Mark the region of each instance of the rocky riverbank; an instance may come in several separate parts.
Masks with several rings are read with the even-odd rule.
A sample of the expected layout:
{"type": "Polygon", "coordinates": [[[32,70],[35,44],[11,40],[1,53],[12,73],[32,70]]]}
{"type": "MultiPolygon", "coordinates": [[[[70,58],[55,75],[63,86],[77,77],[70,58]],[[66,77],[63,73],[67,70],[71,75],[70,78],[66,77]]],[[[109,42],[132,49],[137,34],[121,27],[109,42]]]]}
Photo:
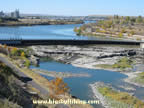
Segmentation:
{"type": "Polygon", "coordinates": [[[117,60],[118,60],[123,57],[128,57],[131,59],[136,61],[136,63],[142,63],[143,61],[141,58],[143,57],[143,53],[141,49],[136,46],[116,46],[99,45],[91,46],[65,46],[56,45],[52,46],[34,46],[30,47],[33,49],[35,55],[39,57],[49,57],[57,61],[59,61],[63,62],[67,64],[71,64],[80,67],[98,69],[102,69],[99,67],[97,67],[97,65],[102,64],[113,64],[117,62],[117,60]]]}

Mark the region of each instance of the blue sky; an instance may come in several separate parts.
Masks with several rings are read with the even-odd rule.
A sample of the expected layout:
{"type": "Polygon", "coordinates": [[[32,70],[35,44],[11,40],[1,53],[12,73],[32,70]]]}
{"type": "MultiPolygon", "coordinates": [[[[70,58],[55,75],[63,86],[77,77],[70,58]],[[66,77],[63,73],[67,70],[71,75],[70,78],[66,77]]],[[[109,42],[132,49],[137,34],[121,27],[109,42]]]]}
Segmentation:
{"type": "Polygon", "coordinates": [[[88,15],[112,15],[117,14],[127,16],[136,16],[140,15],[144,16],[144,0],[1,0],[0,5],[0,10],[2,10],[6,12],[8,12],[12,11],[16,9],[19,9],[21,13],[30,13],[39,14],[58,15],[71,15],[75,16],[88,15]]]}

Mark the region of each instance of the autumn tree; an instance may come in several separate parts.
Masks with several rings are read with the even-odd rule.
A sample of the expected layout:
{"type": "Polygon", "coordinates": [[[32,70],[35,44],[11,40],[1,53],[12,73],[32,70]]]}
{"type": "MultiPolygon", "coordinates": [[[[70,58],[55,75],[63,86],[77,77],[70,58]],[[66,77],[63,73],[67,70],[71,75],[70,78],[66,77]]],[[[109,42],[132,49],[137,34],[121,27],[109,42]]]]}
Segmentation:
{"type": "Polygon", "coordinates": [[[121,31],[118,36],[120,38],[124,37],[123,36],[123,33],[121,31]]]}
{"type": "Polygon", "coordinates": [[[21,57],[25,57],[25,53],[23,52],[21,52],[21,57]]]}
{"type": "Polygon", "coordinates": [[[15,46],[13,49],[12,47],[11,54],[14,56],[18,55],[17,54],[17,50],[18,50],[15,46]]]}
{"type": "Polygon", "coordinates": [[[69,87],[68,87],[66,82],[65,84],[62,78],[58,78],[57,76],[57,78],[51,81],[50,80],[49,87],[50,93],[50,97],[55,98],[57,98],[57,96],[62,95],[64,95],[69,92],[69,87]]]}
{"type": "Polygon", "coordinates": [[[5,43],[4,46],[5,50],[7,47],[7,45],[5,43]]]}
{"type": "Polygon", "coordinates": [[[78,28],[76,26],[74,29],[74,32],[77,32],[78,28]]]}

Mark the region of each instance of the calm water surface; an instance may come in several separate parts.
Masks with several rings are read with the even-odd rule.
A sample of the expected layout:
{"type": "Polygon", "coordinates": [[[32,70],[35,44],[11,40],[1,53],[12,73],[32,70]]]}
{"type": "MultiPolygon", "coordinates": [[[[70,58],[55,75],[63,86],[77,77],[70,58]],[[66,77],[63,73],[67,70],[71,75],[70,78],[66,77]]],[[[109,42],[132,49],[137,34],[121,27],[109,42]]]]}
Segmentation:
{"type": "MultiPolygon", "coordinates": [[[[101,81],[105,83],[112,84],[113,86],[117,86],[118,85],[123,84],[122,79],[128,77],[120,73],[116,72],[109,71],[103,70],[89,69],[76,67],[71,65],[72,64],[65,64],[52,61],[47,61],[49,62],[41,62],[39,67],[30,66],[32,67],[30,68],[36,68],[51,71],[62,72],[79,73],[87,73],[91,75],[91,77],[86,77],[70,78],[65,78],[64,81],[65,82],[67,83],[71,90],[71,94],[81,99],[82,100],[88,100],[93,99],[93,94],[91,88],[90,89],[89,84],[93,83],[97,81],[101,81]]],[[[47,75],[41,75],[44,77],[48,79],[48,80],[52,80],[54,78],[50,77],[46,76],[47,75]]],[[[104,108],[100,105],[94,105],[94,108],[104,108]]]]}
{"type": "Polygon", "coordinates": [[[96,39],[95,37],[79,36],[76,35],[74,31],[73,32],[74,27],[78,27],[82,24],[72,24],[70,25],[43,25],[31,26],[27,26],[11,27],[0,27],[0,38],[2,39],[11,38],[15,38],[32,39],[82,39],[86,40],[91,39],[96,39]]]}
{"type": "MultiPolygon", "coordinates": [[[[91,93],[91,89],[89,88],[89,84],[93,83],[97,81],[100,81],[111,84],[116,86],[118,84],[123,84],[122,79],[128,77],[120,73],[116,72],[109,71],[103,70],[89,69],[76,67],[71,65],[72,64],[65,64],[52,61],[48,61],[50,62],[42,62],[40,63],[40,67],[37,67],[31,66],[31,68],[35,68],[42,69],[50,71],[62,72],[79,73],[87,73],[91,75],[91,77],[86,77],[70,78],[65,78],[64,81],[68,84],[71,89],[71,91],[72,95],[73,95],[81,99],[86,99],[84,100],[92,99],[91,93]]],[[[42,75],[45,77],[49,79],[49,80],[53,79],[53,78],[45,76],[46,75],[42,75]]]]}

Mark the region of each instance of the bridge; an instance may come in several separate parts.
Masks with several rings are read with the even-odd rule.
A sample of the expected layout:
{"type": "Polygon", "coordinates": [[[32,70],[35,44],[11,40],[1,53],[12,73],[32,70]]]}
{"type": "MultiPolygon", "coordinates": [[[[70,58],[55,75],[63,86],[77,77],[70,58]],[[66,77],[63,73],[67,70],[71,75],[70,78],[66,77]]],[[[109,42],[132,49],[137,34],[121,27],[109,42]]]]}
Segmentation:
{"type": "Polygon", "coordinates": [[[101,39],[93,40],[77,40],[73,39],[73,40],[71,39],[67,40],[63,40],[57,39],[59,40],[51,39],[38,39],[40,40],[32,39],[27,40],[29,39],[6,39],[4,40],[0,39],[0,44],[6,44],[12,46],[25,46],[40,45],[85,45],[100,44],[107,44],[122,45],[139,45],[144,48],[144,42],[140,41],[136,41],[124,40],[106,40],[102,39],[100,40],[101,39]]]}

